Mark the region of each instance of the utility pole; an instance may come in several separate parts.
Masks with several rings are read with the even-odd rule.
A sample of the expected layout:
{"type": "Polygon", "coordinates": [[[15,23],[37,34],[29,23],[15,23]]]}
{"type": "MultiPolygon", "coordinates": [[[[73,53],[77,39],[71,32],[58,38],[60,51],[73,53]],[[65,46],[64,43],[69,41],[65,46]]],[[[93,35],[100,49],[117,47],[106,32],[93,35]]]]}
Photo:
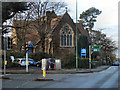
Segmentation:
{"type": "Polygon", "coordinates": [[[77,0],[76,1],[76,71],[78,71],[78,53],[77,40],[77,0]]]}
{"type": "MultiPolygon", "coordinates": [[[[91,59],[91,50],[92,42],[91,38],[90,39],[89,48],[89,69],[91,69],[91,62],[92,64],[91,59]]],[[[90,28],[89,27],[85,29],[89,30],[89,38],[90,36],[91,37],[90,32],[90,28]]]]}

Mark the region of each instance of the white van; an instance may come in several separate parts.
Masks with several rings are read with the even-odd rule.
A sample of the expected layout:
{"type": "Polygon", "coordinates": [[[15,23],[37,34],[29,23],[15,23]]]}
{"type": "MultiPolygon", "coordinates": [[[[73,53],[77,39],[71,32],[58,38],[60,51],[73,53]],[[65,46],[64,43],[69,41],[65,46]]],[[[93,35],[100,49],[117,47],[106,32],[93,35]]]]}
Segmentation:
{"type": "MultiPolygon", "coordinates": [[[[22,66],[26,66],[26,58],[17,58],[15,59],[13,64],[16,66],[20,66],[18,67],[22,66]]],[[[29,64],[28,63],[28,65],[29,65],[29,64]]]]}

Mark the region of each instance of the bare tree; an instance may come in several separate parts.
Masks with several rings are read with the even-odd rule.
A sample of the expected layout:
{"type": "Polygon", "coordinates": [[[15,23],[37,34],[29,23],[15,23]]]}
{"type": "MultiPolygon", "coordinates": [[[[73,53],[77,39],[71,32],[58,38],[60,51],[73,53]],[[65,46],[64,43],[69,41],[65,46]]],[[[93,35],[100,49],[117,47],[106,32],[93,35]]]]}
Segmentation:
{"type": "Polygon", "coordinates": [[[42,46],[42,51],[44,51],[44,48],[45,38],[48,33],[47,29],[49,29],[45,27],[47,27],[47,23],[45,23],[45,20],[46,12],[50,11],[52,12],[53,10],[58,14],[65,11],[66,10],[62,8],[65,8],[67,5],[63,2],[53,2],[47,1],[43,2],[45,1],[41,1],[39,2],[30,2],[26,3],[28,4],[28,10],[21,13],[17,13],[14,17],[15,18],[10,19],[14,22],[19,21],[19,26],[18,24],[13,26],[13,24],[11,27],[16,29],[17,30],[22,31],[22,34],[20,35],[18,35],[18,41],[19,41],[18,43],[22,42],[23,43],[19,45],[20,47],[18,48],[22,47],[26,40],[25,39],[26,29],[30,27],[30,24],[34,22],[36,23],[34,27],[33,28],[37,30],[40,36],[40,38],[41,42],[40,42],[42,46]],[[40,20],[43,19],[43,21],[40,20]]]}
{"type": "Polygon", "coordinates": [[[35,3],[30,3],[32,4],[32,8],[34,8],[34,13],[33,11],[34,15],[35,15],[37,16],[33,18],[35,18],[36,21],[37,19],[36,29],[37,29],[40,36],[40,40],[42,40],[40,42],[42,47],[42,51],[44,51],[45,47],[45,38],[48,33],[49,33],[48,28],[50,28],[46,26],[49,26],[46,24],[49,24],[45,22],[47,21],[44,21],[45,20],[46,12],[49,11],[53,11],[53,10],[57,13],[62,12],[60,11],[64,11],[61,9],[65,8],[66,4],[63,2],[39,2],[35,3]],[[41,18],[44,20],[42,21],[41,22],[41,18]]]}
{"type": "Polygon", "coordinates": [[[106,58],[106,56],[111,55],[111,56],[115,53],[113,52],[117,50],[116,43],[116,42],[106,36],[107,35],[99,31],[92,30],[91,33],[92,31],[91,35],[91,39],[92,45],[95,45],[100,46],[101,51],[100,49],[100,51],[102,55],[102,58],[106,58]]]}

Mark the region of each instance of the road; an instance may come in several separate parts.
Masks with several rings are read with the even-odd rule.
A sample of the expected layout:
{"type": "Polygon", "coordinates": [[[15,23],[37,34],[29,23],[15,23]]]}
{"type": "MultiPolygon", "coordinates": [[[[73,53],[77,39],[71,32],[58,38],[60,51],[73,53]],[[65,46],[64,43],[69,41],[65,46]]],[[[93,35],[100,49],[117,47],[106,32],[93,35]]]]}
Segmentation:
{"type": "Polygon", "coordinates": [[[12,79],[8,80],[3,80],[2,84],[3,88],[116,88],[120,87],[119,83],[118,82],[120,78],[118,78],[120,75],[120,71],[117,70],[120,70],[120,67],[116,66],[113,66],[104,71],[92,73],[75,74],[48,74],[46,78],[50,78],[55,80],[53,81],[34,81],[34,79],[38,78],[42,78],[42,75],[40,74],[11,74],[13,75],[9,74],[8,76],[12,79]]]}

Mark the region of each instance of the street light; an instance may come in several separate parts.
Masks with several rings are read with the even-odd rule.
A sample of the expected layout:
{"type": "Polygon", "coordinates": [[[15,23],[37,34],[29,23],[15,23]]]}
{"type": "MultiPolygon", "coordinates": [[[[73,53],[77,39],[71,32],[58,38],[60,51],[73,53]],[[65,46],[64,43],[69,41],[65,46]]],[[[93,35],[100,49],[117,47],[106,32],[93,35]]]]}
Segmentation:
{"type": "Polygon", "coordinates": [[[78,71],[78,53],[77,40],[77,0],[76,1],[76,71],[78,71]]]}
{"type": "Polygon", "coordinates": [[[4,32],[4,76],[6,76],[6,64],[5,66],[6,58],[6,34],[4,32]]]}
{"type": "Polygon", "coordinates": [[[91,51],[92,49],[91,48],[92,44],[92,40],[89,27],[87,25],[86,30],[88,30],[89,35],[90,39],[89,48],[89,69],[91,69],[91,51]]]}

